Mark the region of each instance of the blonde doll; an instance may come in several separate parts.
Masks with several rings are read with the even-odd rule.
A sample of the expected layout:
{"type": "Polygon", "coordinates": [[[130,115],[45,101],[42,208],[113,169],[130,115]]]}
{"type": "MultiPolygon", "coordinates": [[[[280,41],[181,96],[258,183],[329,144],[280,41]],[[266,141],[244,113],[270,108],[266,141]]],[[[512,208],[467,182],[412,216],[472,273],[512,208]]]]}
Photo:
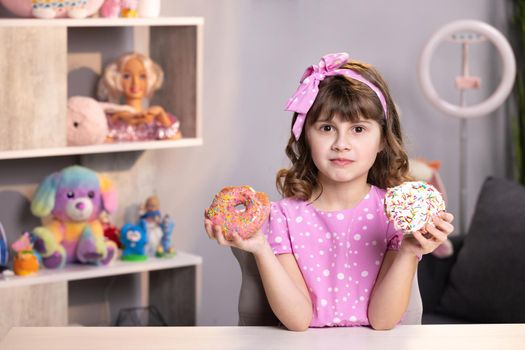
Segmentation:
{"type": "Polygon", "coordinates": [[[159,106],[144,107],[144,102],[148,101],[161,86],[164,76],[162,69],[147,56],[137,53],[130,53],[122,56],[107,66],[99,82],[98,91],[99,98],[118,105],[123,97],[127,106],[111,105],[105,108],[108,113],[109,137],[111,141],[122,141],[168,139],[176,139],[181,137],[179,130],[179,123],[176,118],[165,111],[163,107],[159,106]]]}

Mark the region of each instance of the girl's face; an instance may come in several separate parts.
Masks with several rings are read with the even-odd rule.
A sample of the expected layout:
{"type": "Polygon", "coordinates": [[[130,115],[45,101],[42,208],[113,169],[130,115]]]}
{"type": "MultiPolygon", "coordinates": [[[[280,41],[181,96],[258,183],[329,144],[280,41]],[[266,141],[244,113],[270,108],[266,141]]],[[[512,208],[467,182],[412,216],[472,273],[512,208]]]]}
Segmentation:
{"type": "Polygon", "coordinates": [[[381,132],[380,125],[374,120],[361,118],[356,122],[346,121],[337,116],[328,121],[319,120],[306,129],[306,135],[311,151],[313,161],[319,171],[317,180],[322,184],[333,183],[366,182],[369,171],[375,161],[377,154],[381,149],[381,132]]]}
{"type": "Polygon", "coordinates": [[[143,98],[145,96],[147,88],[147,76],[146,71],[144,65],[141,60],[136,58],[132,58],[127,61],[122,70],[121,75],[121,82],[124,95],[126,98],[139,99],[143,98]]]}

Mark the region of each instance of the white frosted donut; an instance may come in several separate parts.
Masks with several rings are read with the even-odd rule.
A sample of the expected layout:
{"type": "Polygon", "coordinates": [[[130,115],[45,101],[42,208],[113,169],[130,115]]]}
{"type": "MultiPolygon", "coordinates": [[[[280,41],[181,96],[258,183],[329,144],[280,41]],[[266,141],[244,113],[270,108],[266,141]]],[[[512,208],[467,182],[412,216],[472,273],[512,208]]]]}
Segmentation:
{"type": "Polygon", "coordinates": [[[445,210],[445,204],[441,194],[434,186],[422,181],[416,181],[412,182],[406,182],[398,186],[394,187],[388,189],[385,196],[385,211],[388,218],[394,225],[396,230],[401,230],[407,233],[418,231],[424,227],[426,223],[431,222],[432,217],[445,210]]]}

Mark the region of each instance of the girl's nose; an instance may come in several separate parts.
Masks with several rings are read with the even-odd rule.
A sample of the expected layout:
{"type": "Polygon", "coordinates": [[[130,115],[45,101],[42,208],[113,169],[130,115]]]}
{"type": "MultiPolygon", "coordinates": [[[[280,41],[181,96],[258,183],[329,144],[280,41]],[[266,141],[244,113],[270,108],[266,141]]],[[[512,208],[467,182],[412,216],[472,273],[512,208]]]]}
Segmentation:
{"type": "Polygon", "coordinates": [[[85,204],[82,202],[78,202],[80,203],[77,203],[75,207],[80,210],[83,210],[85,208],[85,204]]]}
{"type": "Polygon", "coordinates": [[[332,147],[335,151],[343,151],[350,150],[351,148],[350,140],[348,140],[345,136],[345,135],[338,134],[336,138],[332,147]]]}

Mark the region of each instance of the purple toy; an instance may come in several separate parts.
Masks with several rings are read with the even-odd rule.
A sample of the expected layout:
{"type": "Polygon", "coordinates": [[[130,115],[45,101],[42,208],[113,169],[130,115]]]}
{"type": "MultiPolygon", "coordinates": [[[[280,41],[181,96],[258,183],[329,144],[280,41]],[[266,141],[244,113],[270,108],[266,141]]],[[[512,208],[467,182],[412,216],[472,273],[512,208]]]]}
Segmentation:
{"type": "Polygon", "coordinates": [[[101,265],[109,264],[116,256],[117,248],[114,242],[105,239],[99,216],[102,211],[113,212],[116,208],[116,194],[110,181],[106,178],[85,167],[77,166],[70,166],[61,171],[47,176],[39,186],[32,200],[31,209],[34,215],[43,218],[51,216],[51,220],[46,220],[46,225],[35,228],[32,233],[36,238],[34,247],[42,256],[44,266],[48,268],[60,268],[67,262],[77,262],[101,265]]]}

